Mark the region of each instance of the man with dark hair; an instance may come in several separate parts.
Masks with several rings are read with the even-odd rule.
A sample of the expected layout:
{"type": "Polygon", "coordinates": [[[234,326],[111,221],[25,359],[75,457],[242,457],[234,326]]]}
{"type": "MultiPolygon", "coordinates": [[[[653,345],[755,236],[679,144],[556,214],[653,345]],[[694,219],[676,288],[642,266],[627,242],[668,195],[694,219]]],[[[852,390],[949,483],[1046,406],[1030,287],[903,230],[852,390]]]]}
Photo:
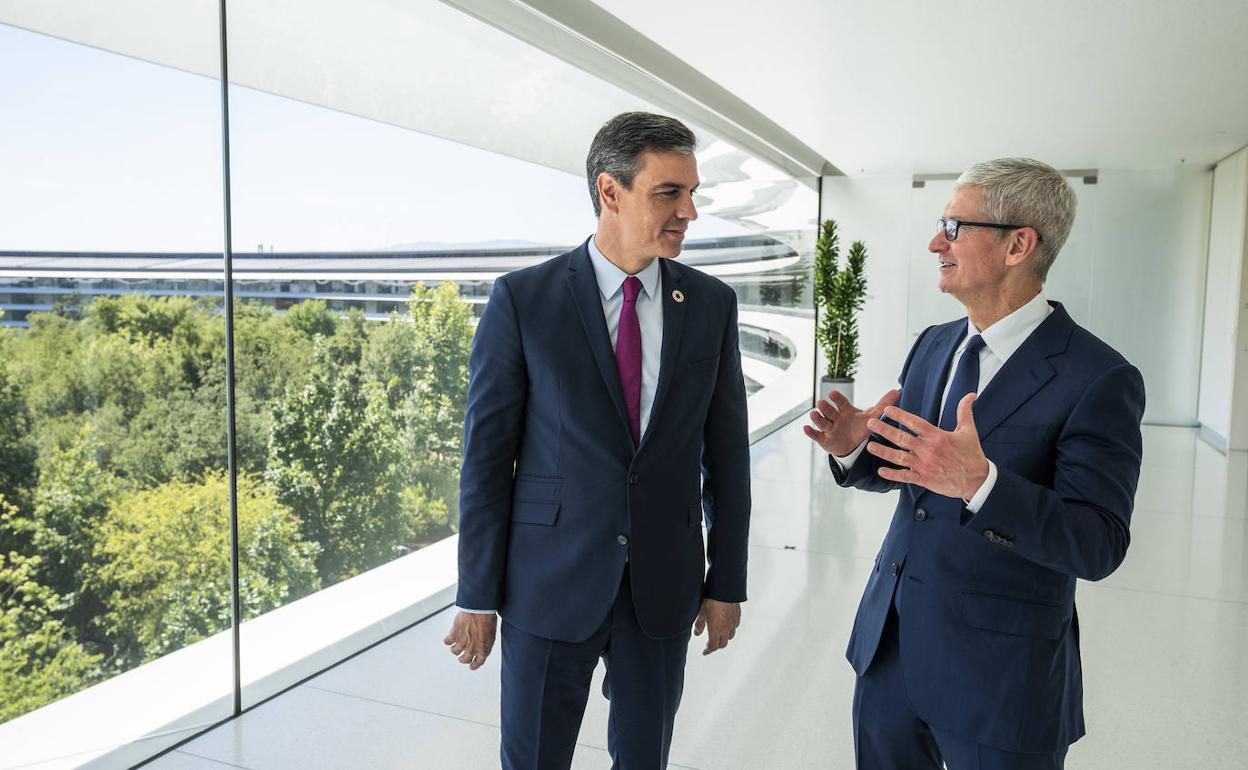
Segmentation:
{"type": "Polygon", "coordinates": [[[974,165],[960,177],[928,248],[936,257],[940,289],[963,303],[968,317],[926,329],[913,345],[896,389],[865,411],[837,393],[819,402],[805,431],[826,453],[838,483],[876,492],[901,491],[890,527],[867,581],[846,653],[858,677],[853,703],[857,767],[866,770],[1058,770],[1070,745],[1084,734],[1076,579],[1100,580],[1119,567],[1130,541],[1129,524],[1141,466],[1144,384],[1139,371],[1109,346],[1075,323],[1060,303],[1046,301],[1042,283],[1074,224],[1076,196],[1059,171],[1032,159],[1005,158],[974,165]]]}
{"type": "Polygon", "coordinates": [[[692,197],[698,185],[693,133],[677,120],[647,113],[624,113],[605,124],[592,142],[586,169],[598,224],[597,233],[574,251],[497,279],[478,328],[471,357],[461,488],[458,608],[446,643],[462,663],[478,669],[492,650],[497,614],[502,616],[502,766],[508,770],[569,768],[597,660],[606,663],[605,693],[610,700],[609,747],[615,769],[660,770],[666,766],[674,719],[680,701],[691,625],[709,635],[704,655],[725,647],[736,632],[746,585],[746,549],[750,503],[747,417],[734,291],[718,280],[677,263],[687,226],[697,216],[692,197]]]}

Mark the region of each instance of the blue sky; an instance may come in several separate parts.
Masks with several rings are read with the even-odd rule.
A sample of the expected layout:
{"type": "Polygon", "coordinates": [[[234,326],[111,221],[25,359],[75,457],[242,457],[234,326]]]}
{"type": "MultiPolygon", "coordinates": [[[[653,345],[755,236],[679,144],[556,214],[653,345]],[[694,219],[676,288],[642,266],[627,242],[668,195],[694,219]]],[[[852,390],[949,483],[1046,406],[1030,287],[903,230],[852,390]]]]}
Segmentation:
{"type": "MultiPolygon", "coordinates": [[[[0,250],[221,250],[222,224],[219,82],[0,24],[0,250]]],[[[254,252],[260,243],[277,251],[375,249],[415,242],[472,243],[499,239],[568,244],[582,240],[595,226],[583,178],[426,135],[243,88],[231,88],[231,132],[234,250],[254,252]]],[[[744,228],[706,216],[694,224],[691,235],[699,237],[744,233],[744,228]]]]}

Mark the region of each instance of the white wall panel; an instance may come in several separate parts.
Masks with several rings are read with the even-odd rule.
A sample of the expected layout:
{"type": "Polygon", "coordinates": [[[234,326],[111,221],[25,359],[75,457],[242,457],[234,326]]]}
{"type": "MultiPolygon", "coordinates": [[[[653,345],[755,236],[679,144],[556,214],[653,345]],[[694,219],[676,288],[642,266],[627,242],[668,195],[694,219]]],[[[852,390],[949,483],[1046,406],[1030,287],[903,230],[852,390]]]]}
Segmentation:
{"type": "MultiPolygon", "coordinates": [[[[1248,448],[1244,428],[1233,429],[1232,406],[1236,383],[1236,359],[1245,359],[1243,320],[1243,266],[1245,259],[1245,220],[1248,215],[1248,147],[1220,162],[1214,174],[1205,299],[1199,404],[1199,420],[1216,442],[1240,449],[1248,448]]],[[[1238,412],[1248,411],[1242,406],[1238,412]]]]}

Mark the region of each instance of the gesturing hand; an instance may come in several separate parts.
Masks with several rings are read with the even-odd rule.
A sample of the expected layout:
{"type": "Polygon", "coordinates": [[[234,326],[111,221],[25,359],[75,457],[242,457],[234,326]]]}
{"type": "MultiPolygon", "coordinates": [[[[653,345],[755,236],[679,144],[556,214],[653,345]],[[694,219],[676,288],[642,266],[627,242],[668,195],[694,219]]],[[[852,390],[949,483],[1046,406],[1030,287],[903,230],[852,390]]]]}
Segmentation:
{"type": "Polygon", "coordinates": [[[917,485],[944,496],[971,500],[989,475],[988,462],[979,440],[973,416],[972,406],[976,398],[976,393],[969,393],[958,403],[956,428],[952,431],[944,431],[917,416],[895,407],[885,409],[882,416],[893,420],[908,429],[910,433],[889,425],[878,418],[868,419],[868,428],[899,447],[894,449],[877,442],[870,442],[866,450],[901,469],[881,467],[877,473],[886,480],[917,485]]]}
{"type": "Polygon", "coordinates": [[[701,608],[695,622],[694,634],[700,636],[705,629],[708,633],[707,644],[702,654],[708,655],[727,646],[728,642],[735,637],[735,632],[741,621],[741,608],[739,603],[722,602],[707,598],[702,601],[701,608]]]}
{"type": "Polygon", "coordinates": [[[443,643],[451,647],[450,652],[457,656],[460,662],[469,666],[470,670],[475,670],[481,667],[490,653],[495,641],[497,626],[497,617],[496,613],[482,614],[459,611],[455,617],[451,628],[443,643]]]}
{"type": "Polygon", "coordinates": [[[827,400],[820,399],[817,403],[817,409],[810,412],[810,417],[813,427],[809,425],[803,426],[805,434],[830,455],[845,457],[852,453],[869,435],[868,420],[880,417],[886,408],[896,404],[900,397],[900,390],[894,389],[889,391],[873,406],[865,411],[857,408],[842,394],[836,391],[829,392],[827,400]]]}

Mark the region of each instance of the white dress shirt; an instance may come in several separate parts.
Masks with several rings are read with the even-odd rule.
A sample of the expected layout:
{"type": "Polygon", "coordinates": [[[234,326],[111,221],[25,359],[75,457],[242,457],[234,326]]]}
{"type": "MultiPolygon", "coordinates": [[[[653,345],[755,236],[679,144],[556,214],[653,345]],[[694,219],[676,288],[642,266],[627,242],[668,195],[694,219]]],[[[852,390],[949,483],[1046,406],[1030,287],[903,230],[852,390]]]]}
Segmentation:
{"type": "MultiPolygon", "coordinates": [[[[968,331],[955,351],[950,366],[955,368],[972,336],[979,334],[986,344],[979,351],[980,370],[977,393],[981,393],[1013,354],[1047,317],[1053,311],[1042,291],[1018,309],[981,332],[968,318],[968,331]]],[[[998,473],[995,463],[990,460],[988,477],[976,493],[967,503],[967,511],[977,513],[987,499],[995,484],[998,473]]],[[[834,458],[843,470],[848,470],[862,453],[867,442],[863,441],[849,456],[834,458]]],[[[937,415],[941,414],[954,377],[948,375],[937,415]]]]}
{"type": "MultiPolygon", "coordinates": [[[[658,257],[635,276],[641,281],[643,290],[638,295],[636,306],[642,341],[642,377],[640,407],[640,432],[644,436],[651,414],[657,386],[663,339],[663,304],[661,294],[661,273],[658,257]]],[[[623,305],[623,283],[630,276],[608,260],[597,247],[595,240],[592,236],[588,242],[588,250],[596,277],[605,318],[613,351],[617,345],[620,312],[623,305]]],[[[496,610],[457,608],[462,611],[477,614],[493,614],[496,610]]]]}
{"type": "MultiPolygon", "coordinates": [[[[640,406],[640,433],[644,436],[649,420],[657,388],[663,337],[663,304],[661,294],[661,273],[658,257],[635,276],[642,282],[643,291],[639,293],[636,306],[642,341],[642,376],[640,406]]],[[[608,260],[597,247],[595,239],[591,237],[588,243],[588,250],[597,280],[604,314],[613,351],[617,344],[620,313],[623,305],[623,283],[630,276],[608,260]]]]}

